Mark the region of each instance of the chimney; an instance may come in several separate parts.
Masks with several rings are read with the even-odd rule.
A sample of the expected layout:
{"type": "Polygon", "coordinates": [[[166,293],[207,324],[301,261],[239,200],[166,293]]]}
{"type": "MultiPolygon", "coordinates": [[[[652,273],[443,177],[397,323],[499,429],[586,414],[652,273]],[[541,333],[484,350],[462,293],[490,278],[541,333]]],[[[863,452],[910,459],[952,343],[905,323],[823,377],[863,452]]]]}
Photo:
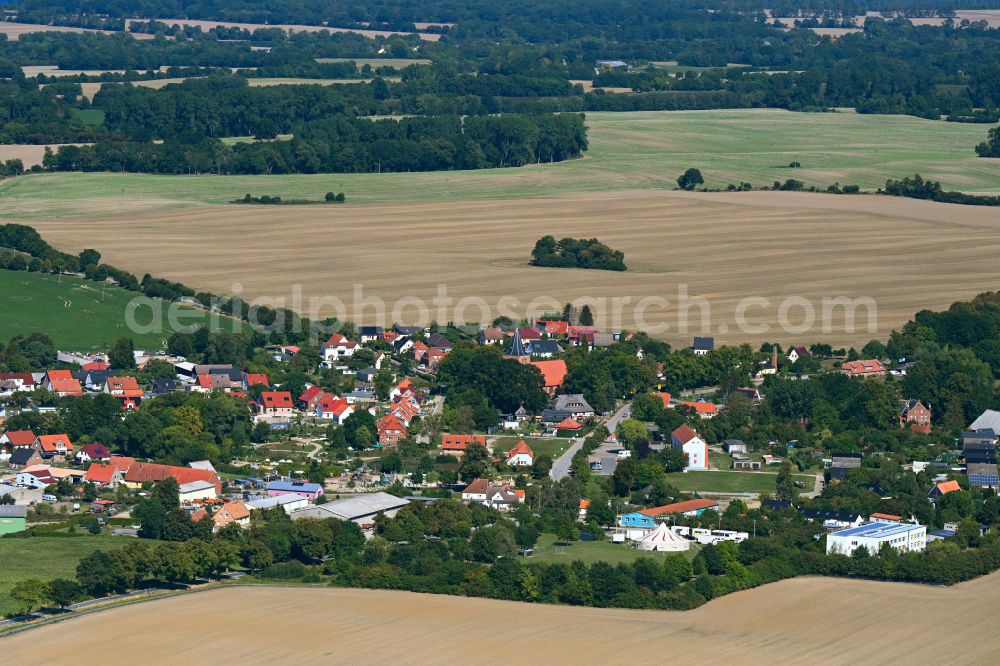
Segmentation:
{"type": "Polygon", "coordinates": [[[773,344],[772,349],[772,359],[771,363],[773,369],[777,370],[778,364],[778,357],[777,346],[773,344]]]}

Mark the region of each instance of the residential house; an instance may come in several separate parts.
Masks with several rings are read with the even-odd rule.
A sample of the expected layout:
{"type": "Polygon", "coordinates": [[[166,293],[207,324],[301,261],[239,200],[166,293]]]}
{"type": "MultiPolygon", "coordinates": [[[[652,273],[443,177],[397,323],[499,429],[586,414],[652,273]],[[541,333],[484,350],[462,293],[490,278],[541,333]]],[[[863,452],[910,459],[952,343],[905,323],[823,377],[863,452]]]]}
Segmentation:
{"type": "Polygon", "coordinates": [[[529,349],[531,357],[546,359],[552,358],[561,354],[563,350],[555,340],[538,340],[533,342],[529,343],[529,349]]]}
{"type": "Polygon", "coordinates": [[[77,447],[75,457],[79,462],[84,463],[94,461],[106,461],[110,459],[111,455],[109,449],[104,444],[98,443],[89,443],[77,447]]]}
{"type": "Polygon", "coordinates": [[[839,529],[859,526],[864,523],[864,515],[855,513],[825,510],[800,508],[799,511],[804,519],[814,522],[821,522],[826,529],[839,529]]]}
{"type": "Polygon", "coordinates": [[[0,395],[8,395],[18,392],[30,392],[35,390],[37,383],[32,373],[28,372],[22,373],[0,373],[0,395]]]}
{"type": "Polygon", "coordinates": [[[51,392],[63,397],[68,396],[80,396],[84,395],[83,389],[79,380],[73,377],[71,371],[67,370],[50,370],[46,376],[45,388],[51,392]]]}
{"type": "Polygon", "coordinates": [[[177,391],[181,389],[181,384],[177,381],[172,379],[158,378],[151,381],[151,393],[155,396],[162,396],[177,391]]]}
{"type": "Polygon", "coordinates": [[[113,465],[97,463],[93,463],[88,468],[82,481],[90,483],[100,487],[113,489],[118,487],[124,481],[124,477],[121,471],[113,465]]]}
{"type": "Polygon", "coordinates": [[[962,490],[957,480],[950,480],[938,483],[928,492],[928,497],[932,502],[949,493],[962,490]]]}
{"type": "Polygon", "coordinates": [[[30,430],[16,430],[14,431],[8,431],[0,435],[0,448],[6,448],[12,450],[24,447],[32,447],[37,439],[37,436],[30,430]]]}
{"type": "Polygon", "coordinates": [[[41,454],[43,458],[52,458],[58,456],[64,456],[73,452],[74,448],[67,434],[57,434],[55,435],[41,435],[37,437],[34,446],[41,454]]]}
{"type": "Polygon", "coordinates": [[[668,392],[654,392],[652,395],[659,398],[662,402],[664,409],[671,408],[671,394],[668,392]]]}
{"type": "Polygon", "coordinates": [[[389,392],[389,401],[395,401],[400,398],[414,395],[415,391],[411,381],[408,377],[401,381],[389,392]]]}
{"type": "Polygon", "coordinates": [[[344,336],[338,333],[333,333],[329,339],[320,344],[320,352],[323,366],[329,368],[335,366],[337,362],[352,357],[359,347],[357,342],[348,339],[344,336]]]}
{"type": "Polygon", "coordinates": [[[878,359],[867,359],[869,360],[845,361],[841,367],[841,372],[850,377],[858,377],[881,376],[885,374],[887,370],[883,364],[878,359]]]}
{"type": "Polygon", "coordinates": [[[443,453],[455,456],[456,457],[462,457],[470,444],[474,443],[486,447],[486,435],[464,434],[452,434],[442,433],[441,449],[443,453]]]}
{"type": "Polygon", "coordinates": [[[49,468],[43,465],[30,467],[20,471],[16,474],[15,481],[16,485],[30,488],[43,489],[50,485],[57,483],[58,479],[52,476],[49,472],[49,468]]]}
{"type": "Polygon", "coordinates": [[[288,494],[292,494],[314,501],[323,493],[323,488],[322,484],[300,481],[279,480],[268,483],[266,489],[268,496],[273,497],[288,494]]]}
{"type": "Polygon", "coordinates": [[[549,336],[568,336],[569,332],[569,322],[560,320],[540,320],[536,322],[536,328],[540,331],[549,336]]]}
{"type": "Polygon", "coordinates": [[[389,447],[398,445],[401,440],[406,437],[406,430],[407,426],[396,416],[392,414],[387,414],[380,419],[376,424],[377,430],[378,445],[382,447],[389,447]]]}
{"type": "Polygon", "coordinates": [[[565,431],[573,432],[579,430],[583,427],[580,423],[571,418],[567,418],[562,421],[552,426],[552,429],[558,436],[562,431],[565,435],[565,431]]]}
{"type": "Polygon", "coordinates": [[[699,418],[707,420],[713,418],[718,414],[719,408],[716,404],[704,401],[686,401],[679,403],[679,406],[691,410],[699,416],[699,418]]]}
{"type": "Polygon", "coordinates": [[[485,502],[490,485],[488,480],[483,478],[477,478],[470,483],[462,492],[462,502],[485,502]]]}
{"type": "Polygon", "coordinates": [[[326,395],[318,401],[315,410],[316,416],[320,418],[329,419],[336,423],[342,425],[347,418],[356,410],[344,399],[326,395]]]}
{"type": "Polygon", "coordinates": [[[440,364],[448,354],[449,350],[437,348],[428,348],[423,354],[420,360],[421,365],[431,372],[436,372],[440,364]]]}
{"type": "Polygon", "coordinates": [[[487,496],[484,504],[490,508],[502,511],[509,511],[517,508],[524,500],[525,495],[524,490],[513,489],[508,487],[490,487],[487,492],[487,496]]]}
{"type": "Polygon", "coordinates": [[[44,462],[44,458],[42,457],[40,452],[33,447],[19,447],[14,449],[7,461],[7,465],[14,469],[24,468],[40,464],[44,462]]]}
{"type": "Polygon", "coordinates": [[[440,333],[432,333],[426,338],[428,347],[440,350],[451,351],[452,347],[451,341],[444,335],[440,333]]]}
{"type": "Polygon", "coordinates": [[[293,415],[294,411],[294,404],[292,398],[291,393],[287,391],[262,391],[258,399],[258,410],[261,415],[268,417],[289,417],[293,415]]]}
{"type": "Polygon", "coordinates": [[[127,376],[111,376],[106,379],[103,388],[104,392],[116,397],[141,397],[142,392],[135,377],[127,376]]]}
{"type": "Polygon", "coordinates": [[[575,420],[583,420],[595,416],[595,411],[592,406],[588,403],[582,394],[562,394],[557,396],[552,409],[568,413],[569,417],[575,420]]]}
{"type": "Polygon", "coordinates": [[[230,524],[234,523],[243,527],[249,526],[250,522],[250,510],[242,500],[226,501],[212,516],[212,520],[214,524],[214,530],[217,531],[230,524]]]}
{"type": "Polygon", "coordinates": [[[357,329],[359,341],[363,344],[369,343],[383,338],[385,331],[383,327],[379,326],[359,326],[357,329]]]}
{"type": "Polygon", "coordinates": [[[731,390],[728,395],[727,402],[732,396],[736,395],[744,397],[754,406],[761,404],[763,400],[763,398],[759,390],[754,387],[740,387],[731,390]]]}
{"type": "Polygon", "coordinates": [[[534,454],[530,447],[522,440],[512,448],[505,455],[506,464],[513,467],[518,466],[531,466],[534,461],[534,454]]]}
{"type": "Polygon", "coordinates": [[[672,446],[679,448],[687,455],[688,464],[685,470],[708,470],[708,445],[703,439],[699,437],[696,431],[686,424],[682,424],[671,433],[671,442],[672,446]]]}
{"type": "Polygon", "coordinates": [[[787,356],[790,363],[794,363],[801,358],[806,358],[811,357],[811,354],[807,348],[800,346],[791,348],[787,356]]]}
{"type": "Polygon", "coordinates": [[[568,371],[565,361],[561,359],[552,360],[536,361],[529,363],[538,369],[542,374],[545,392],[554,396],[563,384],[566,375],[568,371]]]}
{"type": "Polygon", "coordinates": [[[900,406],[899,421],[900,427],[906,427],[908,424],[911,429],[926,433],[930,432],[931,424],[931,411],[917,399],[904,399],[899,401],[900,406]]]}
{"type": "Polygon", "coordinates": [[[695,355],[706,355],[714,349],[715,342],[713,337],[701,336],[697,336],[693,338],[693,343],[691,349],[695,355]]]}
{"type": "Polygon", "coordinates": [[[245,392],[253,386],[258,385],[269,389],[270,385],[266,373],[244,373],[243,378],[242,387],[245,392]]]}
{"type": "Polygon", "coordinates": [[[325,397],[329,396],[321,386],[314,385],[306,388],[300,396],[298,396],[297,401],[300,409],[304,411],[314,411],[319,401],[325,397]]]}

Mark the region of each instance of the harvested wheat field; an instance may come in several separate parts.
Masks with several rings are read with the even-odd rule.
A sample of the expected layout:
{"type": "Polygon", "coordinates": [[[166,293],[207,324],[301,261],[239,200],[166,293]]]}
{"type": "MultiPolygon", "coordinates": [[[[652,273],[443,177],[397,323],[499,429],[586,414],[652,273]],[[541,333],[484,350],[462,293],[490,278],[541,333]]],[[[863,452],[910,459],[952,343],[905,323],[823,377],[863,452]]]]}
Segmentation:
{"type": "MultiPolygon", "coordinates": [[[[717,194],[646,190],[530,199],[435,202],[349,206],[219,206],[145,213],[95,211],[94,217],[38,218],[29,221],[50,243],[69,252],[97,245],[108,262],[138,273],[147,272],[218,293],[290,300],[296,284],[305,298],[296,308],[314,320],[336,315],[365,323],[481,322],[493,320],[507,295],[510,314],[539,316],[569,301],[590,302],[599,326],[629,329],[644,328],[675,343],[689,343],[691,335],[707,333],[729,342],[767,339],[820,341],[849,345],[884,336],[921,309],[946,307],[955,300],[1000,287],[1000,236],[996,232],[996,211],[987,207],[959,206],[888,197],[769,192],[717,194]],[[528,263],[535,240],[544,235],[598,238],[625,253],[628,272],[531,267],[528,263]],[[777,328],[783,300],[803,297],[816,308],[813,325],[789,330],[777,328]],[[822,298],[872,298],[878,309],[874,322],[865,308],[858,308],[855,331],[846,330],[843,309],[830,310],[823,320],[822,298]],[[490,307],[484,312],[472,301],[463,309],[433,307],[422,319],[405,297],[431,302],[443,284],[453,299],[480,298],[490,307]],[[690,297],[704,297],[710,305],[708,328],[703,328],[700,307],[688,308],[689,328],[681,329],[677,292],[686,285],[690,297]],[[765,298],[744,312],[751,329],[739,330],[736,316],[740,300],[749,297],[765,298]],[[384,320],[379,320],[376,307],[355,298],[354,284],[363,286],[363,296],[384,299],[384,320]],[[346,303],[346,309],[309,307],[309,297],[332,297],[346,303]],[[628,297],[618,316],[611,310],[613,297],[628,297]],[[633,306],[646,303],[639,321],[633,306]]],[[[806,322],[799,300],[786,312],[789,323],[797,327],[806,322]]]]}
{"type": "Polygon", "coordinates": [[[106,657],[109,644],[117,654],[141,654],[143,664],[239,662],[453,664],[482,660],[515,663],[726,663],[931,663],[956,660],[965,663],[985,663],[995,659],[995,641],[989,641],[1000,606],[1000,573],[950,588],[818,578],[793,579],[724,597],[691,612],[634,611],[517,604],[509,602],[385,591],[257,587],[214,590],[105,611],[0,640],[5,660],[24,666],[35,664],[92,663],[106,657]]]}
{"type": "MultiPolygon", "coordinates": [[[[17,40],[21,35],[44,32],[102,33],[107,34],[116,34],[118,31],[99,30],[66,26],[60,26],[40,24],[31,24],[0,21],[0,34],[6,35],[7,39],[13,40],[17,40]]],[[[138,34],[131,34],[136,39],[145,40],[152,39],[154,35],[138,34]]]]}
{"type": "Polygon", "coordinates": [[[44,154],[46,147],[51,148],[54,153],[63,145],[70,145],[83,146],[91,144],[79,143],[75,144],[50,144],[46,145],[24,144],[0,144],[0,161],[6,161],[12,159],[21,159],[23,164],[26,169],[36,165],[42,165],[44,154]]]}

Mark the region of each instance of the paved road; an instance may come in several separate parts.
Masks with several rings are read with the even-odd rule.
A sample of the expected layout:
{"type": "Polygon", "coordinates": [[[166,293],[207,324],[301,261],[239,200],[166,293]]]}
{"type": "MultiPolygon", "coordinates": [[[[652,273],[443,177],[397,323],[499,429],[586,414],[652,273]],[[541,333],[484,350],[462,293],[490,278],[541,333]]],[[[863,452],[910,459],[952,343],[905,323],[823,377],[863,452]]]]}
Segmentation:
{"type": "Polygon", "coordinates": [[[630,417],[631,413],[631,403],[626,403],[605,423],[608,432],[614,434],[620,422],[630,417]]]}
{"type": "Polygon", "coordinates": [[[573,458],[582,447],[586,438],[581,437],[571,441],[570,447],[558,458],[553,463],[550,473],[550,477],[557,482],[568,476],[573,458]]]}
{"type": "MultiPolygon", "coordinates": [[[[571,445],[559,458],[554,461],[552,469],[550,471],[550,476],[553,480],[558,481],[568,476],[573,458],[582,447],[585,438],[579,438],[571,441],[571,445]]],[[[605,425],[609,432],[614,433],[619,423],[630,416],[630,409],[631,405],[628,402],[606,421],[605,425]]]]}

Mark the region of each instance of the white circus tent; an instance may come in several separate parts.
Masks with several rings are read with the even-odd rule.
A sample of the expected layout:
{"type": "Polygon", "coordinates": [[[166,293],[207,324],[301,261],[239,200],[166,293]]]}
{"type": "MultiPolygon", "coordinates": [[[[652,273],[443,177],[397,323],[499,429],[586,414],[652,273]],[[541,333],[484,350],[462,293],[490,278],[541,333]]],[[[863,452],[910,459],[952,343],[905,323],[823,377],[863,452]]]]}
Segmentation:
{"type": "Polygon", "coordinates": [[[677,552],[689,550],[691,542],[687,539],[679,535],[672,530],[664,523],[660,523],[657,527],[638,541],[637,546],[639,550],[648,551],[658,551],[677,552]]]}

